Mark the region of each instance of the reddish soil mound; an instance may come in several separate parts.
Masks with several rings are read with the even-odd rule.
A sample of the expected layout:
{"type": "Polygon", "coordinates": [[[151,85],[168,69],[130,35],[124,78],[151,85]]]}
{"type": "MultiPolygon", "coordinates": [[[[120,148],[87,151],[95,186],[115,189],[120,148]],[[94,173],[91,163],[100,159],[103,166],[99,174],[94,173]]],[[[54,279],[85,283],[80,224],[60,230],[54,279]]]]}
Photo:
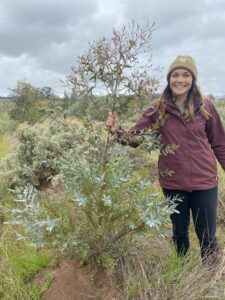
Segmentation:
{"type": "Polygon", "coordinates": [[[112,294],[110,283],[106,276],[101,275],[96,277],[97,279],[91,282],[91,275],[87,268],[81,266],[77,263],[73,261],[65,261],[60,264],[59,268],[53,271],[54,279],[53,283],[44,295],[42,299],[45,300],[108,300],[118,300],[112,294]]]}

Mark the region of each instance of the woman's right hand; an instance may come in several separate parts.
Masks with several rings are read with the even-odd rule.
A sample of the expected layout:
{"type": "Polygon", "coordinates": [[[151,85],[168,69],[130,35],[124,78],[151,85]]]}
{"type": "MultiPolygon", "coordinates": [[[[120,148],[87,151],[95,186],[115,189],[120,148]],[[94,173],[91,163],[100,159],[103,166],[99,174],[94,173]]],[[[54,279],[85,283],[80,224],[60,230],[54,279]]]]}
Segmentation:
{"type": "Polygon", "coordinates": [[[109,112],[108,115],[108,117],[105,123],[105,125],[110,132],[113,133],[117,132],[120,127],[119,123],[118,118],[115,112],[109,112]]]}

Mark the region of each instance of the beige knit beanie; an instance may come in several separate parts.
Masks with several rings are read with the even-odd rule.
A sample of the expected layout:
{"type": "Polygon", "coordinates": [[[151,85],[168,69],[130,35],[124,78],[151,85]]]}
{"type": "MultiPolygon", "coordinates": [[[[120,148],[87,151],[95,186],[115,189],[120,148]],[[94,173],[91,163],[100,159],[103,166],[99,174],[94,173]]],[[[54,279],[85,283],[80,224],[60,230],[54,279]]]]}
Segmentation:
{"type": "Polygon", "coordinates": [[[192,57],[183,55],[179,55],[169,67],[167,75],[167,80],[169,79],[171,72],[178,68],[182,68],[186,69],[191,72],[195,79],[197,80],[197,77],[198,73],[195,61],[192,57]]]}

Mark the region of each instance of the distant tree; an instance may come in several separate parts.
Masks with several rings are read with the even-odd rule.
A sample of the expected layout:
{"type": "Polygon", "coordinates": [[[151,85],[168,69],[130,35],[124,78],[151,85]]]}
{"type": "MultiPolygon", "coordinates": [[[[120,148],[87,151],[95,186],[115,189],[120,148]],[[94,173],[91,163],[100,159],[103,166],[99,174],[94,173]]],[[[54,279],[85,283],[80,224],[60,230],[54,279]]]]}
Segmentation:
{"type": "Polygon", "coordinates": [[[17,120],[20,122],[28,121],[29,123],[33,123],[37,120],[38,116],[37,103],[39,96],[39,94],[38,89],[33,86],[29,83],[25,81],[21,80],[22,81],[18,81],[16,86],[13,90],[12,88],[10,94],[13,104],[13,108],[9,111],[9,115],[11,119],[17,120]]]}
{"type": "Polygon", "coordinates": [[[67,102],[70,101],[70,97],[68,93],[65,91],[64,92],[63,101],[67,102]]]}
{"type": "Polygon", "coordinates": [[[207,97],[211,99],[209,100],[212,100],[214,103],[216,101],[216,97],[212,94],[208,94],[207,97]]]}
{"type": "Polygon", "coordinates": [[[42,88],[40,88],[38,89],[40,94],[41,99],[50,99],[57,98],[52,88],[47,86],[46,86],[42,88]]]}

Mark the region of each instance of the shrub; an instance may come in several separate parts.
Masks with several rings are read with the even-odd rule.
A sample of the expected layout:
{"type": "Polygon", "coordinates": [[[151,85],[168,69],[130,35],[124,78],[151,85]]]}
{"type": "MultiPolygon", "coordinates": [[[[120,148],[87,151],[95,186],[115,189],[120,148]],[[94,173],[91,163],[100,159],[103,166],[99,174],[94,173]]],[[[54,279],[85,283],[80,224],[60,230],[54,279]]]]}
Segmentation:
{"type": "Polygon", "coordinates": [[[78,122],[72,122],[68,121],[67,124],[54,120],[50,119],[41,124],[37,124],[32,126],[26,123],[21,124],[16,133],[17,143],[12,148],[9,154],[1,163],[1,174],[7,185],[12,188],[16,186],[23,186],[29,183],[39,188],[49,183],[53,177],[59,173],[59,168],[58,163],[63,153],[76,146],[75,145],[73,137],[73,130],[78,126],[78,122]]]}
{"type": "Polygon", "coordinates": [[[60,167],[64,185],[74,204],[75,220],[76,226],[73,231],[66,235],[60,230],[63,226],[63,218],[54,218],[46,215],[46,211],[40,205],[36,192],[30,188],[20,191],[20,196],[16,200],[22,207],[11,211],[14,222],[25,227],[24,234],[34,244],[40,245],[46,237],[45,231],[52,231],[51,243],[62,250],[75,245],[74,251],[81,261],[95,261],[112,271],[125,241],[125,237],[131,237],[138,233],[144,233],[150,230],[155,230],[164,236],[166,232],[164,226],[168,219],[171,212],[175,210],[175,204],[168,205],[168,201],[159,199],[158,194],[151,192],[151,182],[143,179],[138,174],[138,168],[132,160],[127,158],[127,149],[118,146],[113,137],[108,137],[102,127],[87,123],[73,133],[76,141],[76,146],[63,153],[60,167]]]}
{"type": "Polygon", "coordinates": [[[17,84],[16,88],[12,89],[11,92],[12,101],[14,105],[13,106],[9,112],[10,119],[17,120],[20,122],[22,122],[26,121],[30,123],[35,123],[39,118],[38,109],[37,103],[39,94],[38,90],[29,83],[28,83],[24,81],[18,81],[17,84]]]}

